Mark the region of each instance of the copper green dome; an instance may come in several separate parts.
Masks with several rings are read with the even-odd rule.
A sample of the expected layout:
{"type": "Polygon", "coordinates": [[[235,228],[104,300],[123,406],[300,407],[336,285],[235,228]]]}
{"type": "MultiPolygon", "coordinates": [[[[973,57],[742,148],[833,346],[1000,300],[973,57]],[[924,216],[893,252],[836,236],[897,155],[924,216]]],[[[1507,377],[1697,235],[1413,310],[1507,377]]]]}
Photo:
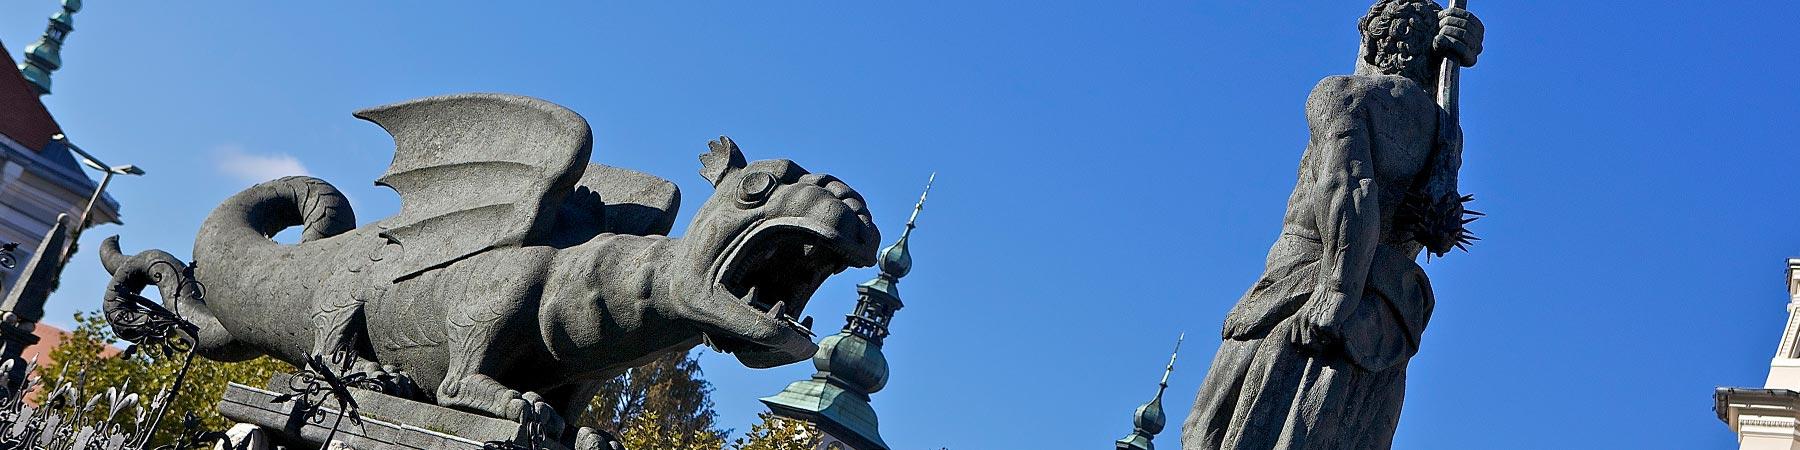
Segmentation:
{"type": "Polygon", "coordinates": [[[1159,396],[1156,400],[1144,404],[1137,408],[1134,414],[1134,427],[1149,433],[1153,435],[1161,432],[1164,428],[1166,424],[1166,418],[1162,408],[1159,396]]]}
{"type": "Polygon", "coordinates": [[[881,250],[879,257],[880,270],[897,278],[906,276],[910,272],[912,261],[907,245],[907,236],[903,235],[897,242],[881,250]]]}
{"type": "Polygon", "coordinates": [[[850,334],[841,333],[829,336],[821,340],[818,351],[812,360],[816,369],[821,373],[828,373],[847,387],[866,394],[872,394],[885,388],[889,373],[888,363],[880,347],[872,344],[861,337],[850,334]]]}
{"type": "Polygon", "coordinates": [[[17,65],[21,74],[38,95],[49,95],[51,86],[51,73],[63,66],[60,54],[62,44],[73,29],[73,14],[81,9],[81,0],[63,0],[62,10],[51,15],[43,35],[36,41],[26,47],[23,60],[17,65]]]}
{"type": "Polygon", "coordinates": [[[1181,343],[1185,337],[1185,332],[1178,338],[1175,348],[1166,367],[1155,396],[1149,401],[1134,410],[1133,431],[1125,437],[1115,441],[1115,450],[1154,450],[1153,438],[1165,428],[1166,418],[1162,405],[1163,394],[1168,385],[1168,379],[1174,365],[1181,343]]]}

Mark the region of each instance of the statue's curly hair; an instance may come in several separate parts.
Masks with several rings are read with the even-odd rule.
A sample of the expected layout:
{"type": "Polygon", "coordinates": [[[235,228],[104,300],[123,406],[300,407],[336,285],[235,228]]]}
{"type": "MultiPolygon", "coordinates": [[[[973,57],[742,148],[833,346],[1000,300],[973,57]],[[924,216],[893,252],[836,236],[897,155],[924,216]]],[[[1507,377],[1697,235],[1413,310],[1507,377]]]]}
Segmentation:
{"type": "Polygon", "coordinates": [[[1432,0],[1379,0],[1359,22],[1358,27],[1364,37],[1364,62],[1386,74],[1404,76],[1417,80],[1424,80],[1430,76],[1431,48],[1437,33],[1438,13],[1443,9],[1432,0]]]}

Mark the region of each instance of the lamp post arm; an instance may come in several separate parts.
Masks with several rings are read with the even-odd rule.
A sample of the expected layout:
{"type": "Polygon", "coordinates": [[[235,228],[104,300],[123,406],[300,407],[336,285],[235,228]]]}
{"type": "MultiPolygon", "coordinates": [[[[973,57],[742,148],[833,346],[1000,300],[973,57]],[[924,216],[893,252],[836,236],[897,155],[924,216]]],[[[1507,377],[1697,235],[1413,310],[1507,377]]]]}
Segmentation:
{"type": "Polygon", "coordinates": [[[79,237],[87,226],[94,207],[101,198],[115,173],[108,169],[96,187],[74,228],[69,231],[68,246],[63,249],[59,264],[65,266],[74,255],[66,250],[77,245],[79,237]]]}

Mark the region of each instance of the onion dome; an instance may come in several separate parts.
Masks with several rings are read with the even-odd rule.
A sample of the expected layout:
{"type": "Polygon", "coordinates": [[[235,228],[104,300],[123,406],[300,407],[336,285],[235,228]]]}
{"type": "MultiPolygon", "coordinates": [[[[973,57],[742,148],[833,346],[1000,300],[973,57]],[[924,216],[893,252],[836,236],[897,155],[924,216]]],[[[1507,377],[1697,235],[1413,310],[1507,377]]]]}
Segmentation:
{"type": "Polygon", "coordinates": [[[821,373],[828,373],[829,377],[843,384],[846,388],[867,394],[872,394],[884,388],[889,374],[887,362],[880,347],[858,336],[841,333],[824,338],[819,345],[820,349],[812,359],[815,368],[821,373]]]}
{"type": "Polygon", "coordinates": [[[1168,379],[1179,351],[1180,344],[1185,337],[1184,333],[1178,340],[1159,385],[1156,395],[1149,401],[1137,408],[1134,412],[1134,417],[1133,421],[1134,429],[1132,433],[1116,442],[1116,450],[1154,450],[1152,439],[1165,428],[1166,418],[1161,402],[1163,394],[1167,387],[1168,379]]]}
{"type": "Polygon", "coordinates": [[[61,46],[69,33],[73,30],[73,14],[81,9],[81,0],[62,0],[62,10],[52,15],[44,33],[39,39],[26,47],[24,61],[17,66],[22,75],[39,95],[49,95],[51,86],[51,73],[63,66],[60,56],[61,46]]]}

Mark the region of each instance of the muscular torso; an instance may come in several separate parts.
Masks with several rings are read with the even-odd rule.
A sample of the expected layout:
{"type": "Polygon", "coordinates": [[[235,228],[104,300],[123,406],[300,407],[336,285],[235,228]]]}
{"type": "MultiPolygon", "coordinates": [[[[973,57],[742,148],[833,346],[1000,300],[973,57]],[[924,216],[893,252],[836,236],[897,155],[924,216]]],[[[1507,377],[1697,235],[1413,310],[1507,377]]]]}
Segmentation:
{"type": "Polygon", "coordinates": [[[1331,76],[1320,82],[1309,98],[1307,111],[1312,137],[1301,161],[1297,184],[1291,196],[1284,222],[1284,233],[1315,239],[1332,231],[1327,224],[1318,223],[1328,200],[1320,197],[1331,193],[1318,184],[1333,171],[1349,170],[1338,163],[1326,161],[1326,152],[1341,150],[1327,147],[1345,143],[1344,136],[1336,136],[1345,125],[1366,129],[1372,166],[1369,175],[1377,187],[1383,244],[1402,245],[1411,237],[1395,229],[1393,217],[1420,173],[1426,166],[1437,135],[1439,109],[1429,94],[1416,83],[1403,77],[1383,75],[1369,76],[1331,76]]]}

